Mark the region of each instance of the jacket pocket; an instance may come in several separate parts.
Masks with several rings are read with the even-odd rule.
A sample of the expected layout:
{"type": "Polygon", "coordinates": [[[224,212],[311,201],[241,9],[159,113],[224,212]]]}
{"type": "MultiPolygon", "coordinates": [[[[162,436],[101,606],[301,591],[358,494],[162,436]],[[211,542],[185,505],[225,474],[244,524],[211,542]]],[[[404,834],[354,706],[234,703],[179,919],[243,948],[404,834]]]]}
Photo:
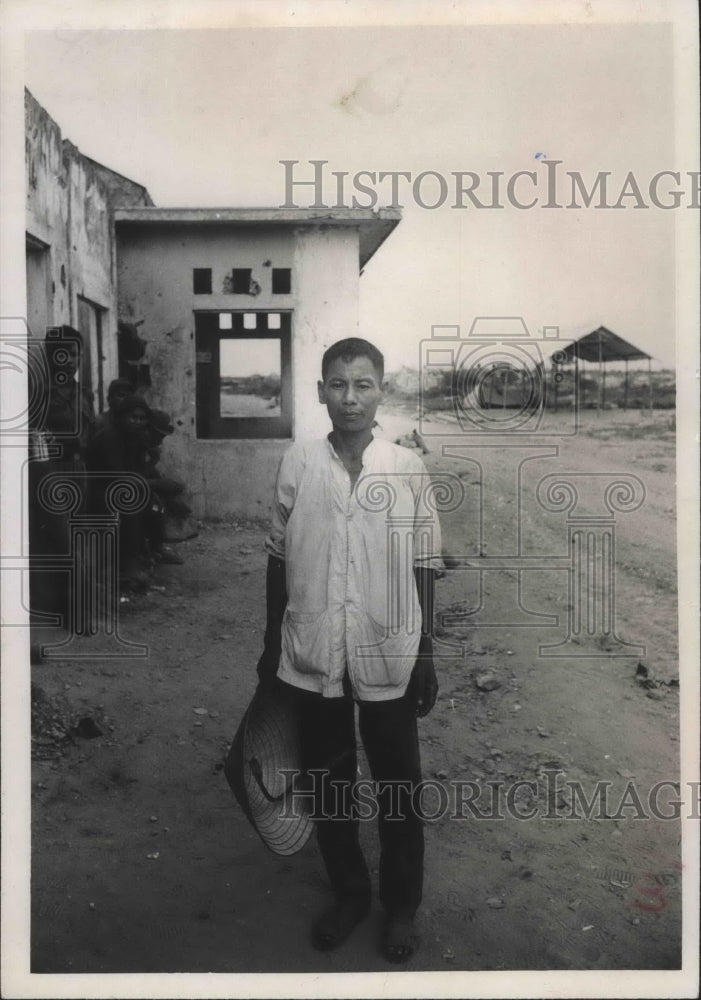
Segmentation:
{"type": "Polygon", "coordinates": [[[355,618],[351,646],[351,671],[364,688],[377,690],[399,688],[406,684],[414,665],[418,643],[418,638],[401,629],[398,634],[393,634],[389,625],[381,623],[369,614],[365,613],[355,618]]]}
{"type": "Polygon", "coordinates": [[[282,632],[282,642],[284,654],[295,670],[301,673],[324,676],[329,673],[330,662],[330,642],[327,611],[309,613],[292,611],[288,608],[284,613],[282,632]]]}

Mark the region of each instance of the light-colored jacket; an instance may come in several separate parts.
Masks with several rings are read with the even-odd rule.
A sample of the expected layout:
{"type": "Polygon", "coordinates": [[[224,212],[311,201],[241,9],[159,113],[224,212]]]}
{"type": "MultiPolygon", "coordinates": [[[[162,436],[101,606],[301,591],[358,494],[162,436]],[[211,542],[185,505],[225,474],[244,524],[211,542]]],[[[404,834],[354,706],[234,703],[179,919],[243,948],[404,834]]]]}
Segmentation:
{"type": "Polygon", "coordinates": [[[266,543],[267,552],[285,561],[288,602],[282,626],[282,652],[278,676],[289,684],[330,697],[342,696],[342,678],[347,668],[353,690],[361,700],[376,701],[399,698],[405,691],[414,665],[421,633],[421,611],[412,567],[438,568],[442,567],[440,527],[433,503],[430,477],[418,455],[384,440],[373,439],[363,454],[363,468],[352,492],[349,474],[327,438],[294,444],[282,459],[275,488],[271,531],[266,543]]]}

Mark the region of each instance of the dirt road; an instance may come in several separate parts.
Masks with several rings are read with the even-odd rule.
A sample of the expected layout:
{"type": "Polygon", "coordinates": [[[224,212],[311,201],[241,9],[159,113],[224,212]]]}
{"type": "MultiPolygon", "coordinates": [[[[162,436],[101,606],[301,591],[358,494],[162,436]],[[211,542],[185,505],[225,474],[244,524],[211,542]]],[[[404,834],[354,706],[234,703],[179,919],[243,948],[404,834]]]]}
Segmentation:
{"type": "MultiPolygon", "coordinates": [[[[409,967],[417,970],[672,969],[680,967],[680,823],[660,817],[671,812],[679,770],[674,523],[674,440],[668,414],[584,413],[583,427],[574,438],[537,442],[548,454],[507,456],[503,449],[475,449],[466,457],[442,457],[439,445],[455,441],[448,424],[425,458],[431,473],[452,473],[466,490],[460,509],[442,518],[449,569],[437,585],[437,638],[455,644],[437,661],[441,690],[435,711],[420,723],[428,811],[437,815],[428,825],[425,901],[421,914],[422,948],[409,967]],[[603,473],[635,475],[645,489],[640,507],[615,513],[615,629],[628,648],[597,635],[549,653],[538,648],[564,641],[581,597],[567,589],[572,509],[547,510],[545,475],[585,472],[577,481],[581,517],[602,513],[603,473]]],[[[206,524],[198,537],[180,545],[186,565],[160,567],[157,588],[122,605],[121,634],[150,648],[143,659],[42,662],[33,668],[33,680],[70,715],[92,718],[103,735],[87,740],[75,734],[56,756],[47,742],[33,768],[32,970],[36,972],[388,971],[377,949],[379,908],[338,953],[318,954],[307,944],[308,925],[327,899],[324,873],[313,842],[291,859],[267,852],[234,802],[222,772],[223,756],[254,689],[254,665],[261,647],[264,609],[264,524],[206,524]]],[[[381,417],[383,434],[412,430],[411,413],[381,417]]],[[[362,830],[371,869],[377,870],[376,830],[366,823],[362,830]]]]}

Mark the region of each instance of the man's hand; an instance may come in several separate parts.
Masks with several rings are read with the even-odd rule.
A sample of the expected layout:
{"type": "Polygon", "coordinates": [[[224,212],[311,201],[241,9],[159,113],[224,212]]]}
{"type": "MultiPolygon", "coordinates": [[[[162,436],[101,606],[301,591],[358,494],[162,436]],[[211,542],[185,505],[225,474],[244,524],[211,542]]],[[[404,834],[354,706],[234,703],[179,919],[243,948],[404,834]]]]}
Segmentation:
{"type": "Polygon", "coordinates": [[[421,718],[427,715],[435,705],[438,691],[438,684],[433,661],[429,658],[418,658],[414,667],[410,680],[408,689],[410,697],[414,700],[416,715],[421,718]]]}
{"type": "Polygon", "coordinates": [[[269,555],[266,577],[266,627],[264,641],[264,649],[256,667],[260,688],[268,694],[275,684],[281,653],[281,627],[287,601],[285,574],[285,562],[269,555]]]}
{"type": "Polygon", "coordinates": [[[270,693],[274,686],[276,681],[280,655],[265,649],[259,659],[256,669],[259,681],[259,686],[262,692],[266,693],[270,693]]]}
{"type": "Polygon", "coordinates": [[[417,658],[410,680],[409,687],[410,696],[414,699],[416,716],[425,717],[432,709],[435,703],[438,691],[438,685],[433,660],[433,648],[432,635],[435,573],[433,569],[414,567],[414,574],[422,615],[422,629],[417,658]]]}

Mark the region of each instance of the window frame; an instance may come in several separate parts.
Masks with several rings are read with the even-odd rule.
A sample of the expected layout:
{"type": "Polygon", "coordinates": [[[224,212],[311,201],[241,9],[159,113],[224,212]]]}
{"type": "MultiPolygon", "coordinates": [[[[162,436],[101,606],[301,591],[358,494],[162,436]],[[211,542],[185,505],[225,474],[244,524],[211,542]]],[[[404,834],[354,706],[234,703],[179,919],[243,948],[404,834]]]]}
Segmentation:
{"type": "Polygon", "coordinates": [[[292,337],[292,311],[272,309],[216,309],[218,310],[195,310],[196,392],[196,435],[198,439],[209,440],[253,439],[292,439],[292,418],[293,414],[291,341],[292,337]],[[247,340],[271,339],[280,342],[281,370],[280,417],[222,417],[220,407],[220,380],[221,376],[220,345],[222,340],[247,340]],[[253,314],[257,316],[278,315],[280,319],[280,329],[271,330],[266,327],[261,329],[258,321],[254,330],[243,329],[244,315],[253,314]],[[232,315],[232,330],[222,330],[219,327],[219,314],[232,315]]]}

